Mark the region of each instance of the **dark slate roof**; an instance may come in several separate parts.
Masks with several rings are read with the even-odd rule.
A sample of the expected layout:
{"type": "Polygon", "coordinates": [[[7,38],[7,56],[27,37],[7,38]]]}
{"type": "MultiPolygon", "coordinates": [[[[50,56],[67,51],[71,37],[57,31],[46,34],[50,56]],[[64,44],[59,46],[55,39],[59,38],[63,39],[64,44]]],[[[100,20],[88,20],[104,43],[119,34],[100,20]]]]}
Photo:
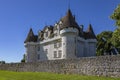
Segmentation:
{"type": "Polygon", "coordinates": [[[71,10],[69,8],[67,13],[66,16],[65,16],[61,19],[62,23],[61,28],[60,26],[61,29],[65,28],[72,27],[78,28],[79,27],[76,21],[75,22],[75,18],[72,14],[71,10]]]}
{"type": "Polygon", "coordinates": [[[29,32],[25,41],[24,42],[24,43],[29,42],[37,42],[37,40],[38,36],[36,35],[34,35],[32,28],[31,28],[29,32]]]}
{"type": "MultiPolygon", "coordinates": [[[[75,20],[75,16],[73,16],[71,11],[69,8],[65,17],[64,15],[64,17],[60,19],[60,22],[63,22],[59,24],[60,23],[55,23],[59,25],[60,29],[69,28],[71,27],[76,28],[78,29],[79,33],[78,35],[83,38],[86,39],[96,39],[96,37],[92,28],[92,26],[93,25],[89,24],[88,30],[84,32],[83,29],[83,25],[81,26],[79,26],[75,20]]],[[[54,30],[58,29],[57,28],[57,26],[45,26],[43,30],[38,34],[39,36],[39,38],[36,34],[35,36],[32,30],[32,27],[30,30],[25,41],[24,42],[24,43],[29,42],[35,42],[44,40],[44,34],[46,29],[48,29],[50,31],[50,35],[49,38],[55,37],[54,36],[54,30]]]]}
{"type": "Polygon", "coordinates": [[[86,32],[84,32],[84,35],[85,39],[96,39],[96,35],[95,35],[91,24],[89,24],[89,26],[86,32]]]}
{"type": "Polygon", "coordinates": [[[49,29],[47,30],[53,30],[54,26],[50,25],[51,26],[45,26],[43,30],[44,33],[47,28],[49,29]]]}

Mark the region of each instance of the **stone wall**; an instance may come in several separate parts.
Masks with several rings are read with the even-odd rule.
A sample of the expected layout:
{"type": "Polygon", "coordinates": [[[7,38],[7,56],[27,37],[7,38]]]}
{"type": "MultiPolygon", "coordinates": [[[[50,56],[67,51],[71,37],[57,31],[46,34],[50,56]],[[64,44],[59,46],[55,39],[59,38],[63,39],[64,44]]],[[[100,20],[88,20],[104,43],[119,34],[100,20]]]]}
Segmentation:
{"type": "Polygon", "coordinates": [[[57,73],[70,74],[74,74],[91,75],[103,76],[116,77],[120,77],[120,55],[116,55],[118,56],[109,56],[93,57],[88,57],[76,59],[60,60],[46,61],[42,61],[38,63],[14,63],[4,64],[0,64],[0,70],[4,70],[17,71],[24,71],[41,72],[53,72],[57,73]]]}

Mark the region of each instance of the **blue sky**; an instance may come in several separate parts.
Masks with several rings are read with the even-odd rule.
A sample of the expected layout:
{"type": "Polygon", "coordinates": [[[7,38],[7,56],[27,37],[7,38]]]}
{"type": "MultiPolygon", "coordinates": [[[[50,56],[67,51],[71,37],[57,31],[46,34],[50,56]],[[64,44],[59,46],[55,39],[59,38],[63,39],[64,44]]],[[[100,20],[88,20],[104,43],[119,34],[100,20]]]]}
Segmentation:
{"type": "MultiPolygon", "coordinates": [[[[35,34],[37,34],[38,30],[42,30],[45,25],[52,25],[62,17],[65,15],[69,7],[69,0],[0,0],[0,60],[4,60],[7,62],[20,62],[21,58],[22,59],[24,52],[25,54],[24,41],[30,28],[32,27],[35,34]]],[[[109,31],[107,30],[113,31],[115,30],[114,21],[109,18],[109,17],[113,12],[117,5],[120,4],[120,0],[70,0],[70,8],[73,14],[76,15],[76,19],[79,25],[83,24],[85,29],[87,28],[89,23],[91,23],[96,34],[98,34],[103,31],[109,31]]]]}

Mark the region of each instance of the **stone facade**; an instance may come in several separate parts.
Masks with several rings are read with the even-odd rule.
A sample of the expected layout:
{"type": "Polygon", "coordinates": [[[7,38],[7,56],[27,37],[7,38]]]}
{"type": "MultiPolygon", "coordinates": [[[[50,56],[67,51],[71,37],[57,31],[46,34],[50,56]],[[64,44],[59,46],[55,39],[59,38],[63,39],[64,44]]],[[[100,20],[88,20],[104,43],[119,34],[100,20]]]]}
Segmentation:
{"type": "Polygon", "coordinates": [[[34,34],[31,28],[29,32],[29,33],[25,41],[26,55],[26,62],[37,62],[45,60],[49,60],[64,59],[70,59],[82,57],[86,57],[95,56],[96,48],[96,37],[92,28],[91,23],[89,26],[87,31],[83,31],[83,26],[79,26],[75,20],[75,18],[72,14],[70,10],[68,10],[67,15],[62,18],[61,18],[59,22],[58,22],[53,26],[45,26],[43,30],[38,32],[38,35],[34,35],[34,34]]]}
{"type": "Polygon", "coordinates": [[[66,74],[72,74],[89,75],[103,76],[110,77],[120,77],[120,55],[116,55],[118,56],[108,56],[92,57],[85,57],[77,59],[72,59],[58,60],[42,61],[34,63],[14,63],[4,64],[0,64],[0,70],[5,70],[16,71],[20,71],[27,72],[25,71],[29,72],[27,71],[34,72],[50,72],[66,74]]]}

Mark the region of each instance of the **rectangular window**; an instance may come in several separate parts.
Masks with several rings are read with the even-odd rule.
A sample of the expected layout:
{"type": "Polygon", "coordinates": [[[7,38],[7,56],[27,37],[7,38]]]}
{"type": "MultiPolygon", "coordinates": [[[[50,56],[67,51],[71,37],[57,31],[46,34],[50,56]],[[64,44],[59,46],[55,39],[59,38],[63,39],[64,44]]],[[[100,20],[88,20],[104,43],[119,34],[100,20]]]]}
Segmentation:
{"type": "Polygon", "coordinates": [[[62,54],[62,51],[60,49],[58,52],[58,58],[61,58],[62,54]]]}
{"type": "Polygon", "coordinates": [[[57,48],[57,43],[54,43],[54,48],[57,48]]]}
{"type": "Polygon", "coordinates": [[[57,54],[57,51],[54,51],[54,58],[61,58],[62,54],[62,51],[60,49],[57,54]]]}
{"type": "Polygon", "coordinates": [[[46,32],[46,37],[48,37],[48,32],[46,32]]]}
{"type": "Polygon", "coordinates": [[[54,51],[54,58],[57,58],[57,51],[54,51]]]}
{"type": "Polygon", "coordinates": [[[54,44],[54,48],[58,48],[62,46],[62,43],[60,42],[55,42],[54,44]]]}

